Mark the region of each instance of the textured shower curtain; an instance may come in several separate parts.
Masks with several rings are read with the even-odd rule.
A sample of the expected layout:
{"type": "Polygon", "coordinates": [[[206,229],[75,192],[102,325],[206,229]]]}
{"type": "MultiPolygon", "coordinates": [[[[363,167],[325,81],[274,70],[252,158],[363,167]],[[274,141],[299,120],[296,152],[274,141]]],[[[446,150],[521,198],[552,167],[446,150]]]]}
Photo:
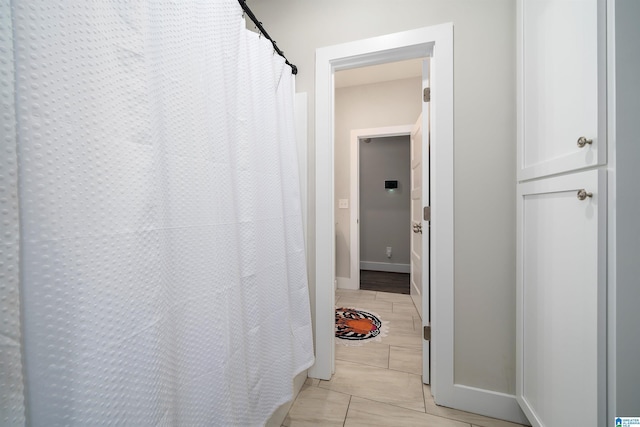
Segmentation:
{"type": "Polygon", "coordinates": [[[127,1],[109,0],[96,1],[0,0],[1,155],[0,163],[0,425],[188,425],[251,426],[264,424],[275,409],[292,397],[292,378],[313,363],[311,328],[293,124],[294,77],[268,41],[247,30],[236,0],[127,1]]]}

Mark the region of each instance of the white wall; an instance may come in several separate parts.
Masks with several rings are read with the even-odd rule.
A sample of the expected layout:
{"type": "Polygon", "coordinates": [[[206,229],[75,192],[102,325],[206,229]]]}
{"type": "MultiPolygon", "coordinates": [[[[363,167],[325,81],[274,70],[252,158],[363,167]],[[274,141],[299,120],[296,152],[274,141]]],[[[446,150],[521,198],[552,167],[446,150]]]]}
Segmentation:
{"type": "MultiPolygon", "coordinates": [[[[336,208],[338,199],[350,198],[350,184],[351,162],[350,154],[351,134],[352,129],[360,129],[413,124],[417,119],[421,111],[421,78],[405,79],[336,89],[335,94],[335,186],[336,208]]],[[[336,230],[336,276],[350,278],[350,209],[335,209],[336,230]]]]}
{"type": "Polygon", "coordinates": [[[369,143],[360,142],[360,216],[360,262],[401,264],[406,266],[410,265],[410,214],[411,194],[410,176],[411,169],[410,138],[408,135],[382,138],[372,138],[369,143]],[[391,190],[385,189],[385,180],[397,180],[398,188],[391,190]],[[387,257],[386,247],[392,247],[391,258],[387,257]]]}
{"type": "Polygon", "coordinates": [[[616,222],[616,272],[615,363],[616,367],[615,380],[616,411],[609,416],[638,416],[640,412],[640,313],[638,306],[640,299],[640,223],[638,219],[640,212],[640,192],[638,188],[640,156],[640,57],[640,26],[637,22],[640,18],[640,3],[636,0],[616,0],[615,5],[615,78],[616,82],[615,99],[616,116],[615,120],[616,146],[615,160],[616,168],[616,193],[613,197],[616,208],[614,213],[616,222]]]}
{"type": "MultiPolygon", "coordinates": [[[[455,383],[513,394],[515,390],[515,130],[515,2],[511,0],[405,0],[401,2],[385,0],[325,0],[316,2],[295,0],[248,0],[248,4],[292,62],[299,67],[297,90],[309,92],[309,152],[312,157],[315,149],[314,73],[316,48],[448,22],[454,23],[454,95],[455,145],[454,149],[455,231],[455,314],[454,361],[455,383]]],[[[309,193],[310,204],[315,200],[315,159],[310,158],[309,193]]],[[[310,207],[310,248],[315,244],[315,223],[314,208],[310,207]]],[[[311,262],[311,278],[315,277],[315,265],[311,262]]],[[[311,294],[315,295],[315,283],[311,280],[311,294]]],[[[309,255],[314,261],[315,252],[309,255]]]]}

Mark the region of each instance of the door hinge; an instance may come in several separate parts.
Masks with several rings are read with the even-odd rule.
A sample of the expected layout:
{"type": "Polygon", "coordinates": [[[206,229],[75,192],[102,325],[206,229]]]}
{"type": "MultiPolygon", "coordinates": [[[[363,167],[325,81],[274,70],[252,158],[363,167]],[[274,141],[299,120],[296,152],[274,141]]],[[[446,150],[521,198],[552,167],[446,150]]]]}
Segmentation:
{"type": "Polygon", "coordinates": [[[424,340],[429,341],[431,340],[431,326],[429,325],[427,325],[423,327],[423,330],[424,340]]]}
{"type": "Polygon", "coordinates": [[[423,210],[423,217],[425,221],[431,221],[431,208],[430,206],[426,206],[423,210]]]}
{"type": "Polygon", "coordinates": [[[430,93],[430,89],[431,88],[427,87],[423,89],[423,98],[424,102],[430,102],[431,98],[430,93]]]}

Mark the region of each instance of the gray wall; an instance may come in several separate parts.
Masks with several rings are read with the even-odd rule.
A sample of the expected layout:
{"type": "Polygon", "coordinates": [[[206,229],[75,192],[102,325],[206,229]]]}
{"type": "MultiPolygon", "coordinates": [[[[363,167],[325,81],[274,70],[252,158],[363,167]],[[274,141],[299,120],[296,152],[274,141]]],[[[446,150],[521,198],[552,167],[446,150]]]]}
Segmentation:
{"type": "Polygon", "coordinates": [[[609,416],[637,416],[640,412],[640,313],[638,306],[640,299],[640,195],[638,191],[640,156],[640,26],[637,22],[640,18],[640,2],[636,0],[616,0],[615,5],[615,38],[616,120],[615,125],[616,141],[616,195],[612,195],[616,204],[616,298],[615,338],[616,386],[616,412],[609,416]]]}
{"type": "MultiPolygon", "coordinates": [[[[405,0],[401,2],[385,0],[322,0],[247,0],[248,4],[292,62],[298,66],[297,91],[309,93],[309,228],[311,294],[315,295],[315,204],[315,139],[315,54],[316,48],[448,22],[454,23],[454,205],[454,265],[454,383],[513,394],[515,390],[515,177],[516,120],[515,111],[515,4],[514,0],[405,0]]],[[[315,314],[315,299],[311,309],[315,314]]]]}
{"type": "Polygon", "coordinates": [[[360,200],[360,261],[407,264],[410,262],[410,151],[410,136],[374,138],[368,143],[360,142],[360,168],[359,172],[360,200]],[[398,188],[392,191],[384,189],[384,180],[398,180],[398,188]],[[388,246],[392,247],[392,257],[387,259],[386,250],[388,246]]]}
{"type": "Polygon", "coordinates": [[[422,108],[420,95],[422,82],[420,77],[413,78],[340,88],[335,90],[335,146],[334,155],[336,207],[335,211],[336,231],[336,276],[350,279],[350,209],[338,209],[337,199],[350,199],[350,177],[351,173],[350,140],[351,130],[360,129],[415,124],[422,108]]]}

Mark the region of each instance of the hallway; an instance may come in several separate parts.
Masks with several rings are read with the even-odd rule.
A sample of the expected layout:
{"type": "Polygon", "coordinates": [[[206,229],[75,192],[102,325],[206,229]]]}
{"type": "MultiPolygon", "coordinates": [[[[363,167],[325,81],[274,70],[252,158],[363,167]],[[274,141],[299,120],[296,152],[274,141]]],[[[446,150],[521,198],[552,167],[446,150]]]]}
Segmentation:
{"type": "Polygon", "coordinates": [[[380,316],[381,320],[389,322],[389,335],[383,338],[381,342],[372,342],[359,346],[348,347],[336,344],[336,371],[330,382],[308,378],[282,425],[287,427],[306,426],[418,426],[451,427],[516,427],[520,425],[434,405],[429,386],[421,384],[421,348],[420,319],[409,295],[357,290],[340,290],[336,290],[336,305],[368,310],[380,316]]]}

